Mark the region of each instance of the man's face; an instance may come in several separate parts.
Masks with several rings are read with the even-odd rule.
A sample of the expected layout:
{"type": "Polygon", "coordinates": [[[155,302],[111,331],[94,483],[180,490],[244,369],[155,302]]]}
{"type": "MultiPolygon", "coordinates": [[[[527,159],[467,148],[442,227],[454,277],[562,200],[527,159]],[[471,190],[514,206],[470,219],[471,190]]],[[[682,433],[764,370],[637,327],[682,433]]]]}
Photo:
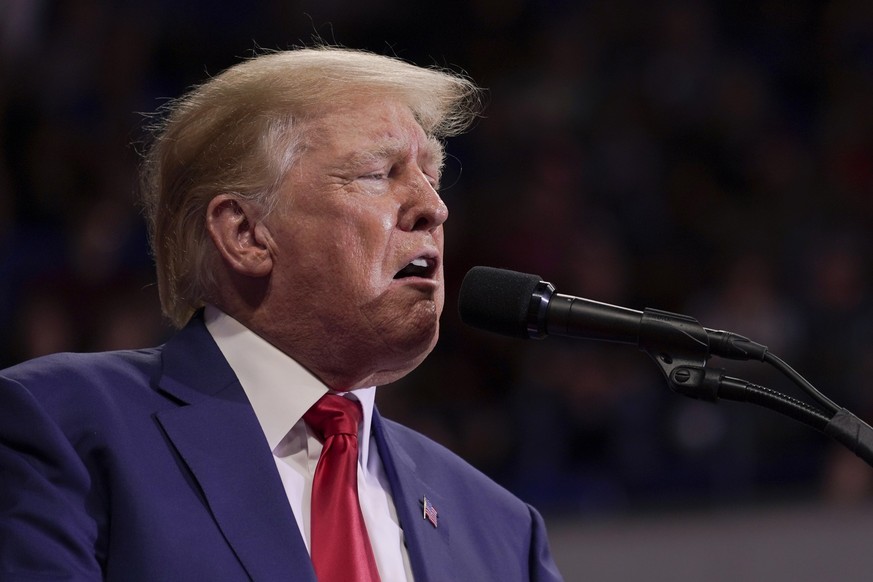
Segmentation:
{"type": "Polygon", "coordinates": [[[347,107],[336,107],[308,122],[306,147],[287,179],[278,208],[266,220],[275,261],[269,285],[277,344],[337,390],[390,382],[406,374],[421,362],[436,343],[444,301],[443,268],[443,227],[448,212],[437,191],[442,155],[440,145],[427,137],[407,107],[392,99],[366,99],[347,107]]]}

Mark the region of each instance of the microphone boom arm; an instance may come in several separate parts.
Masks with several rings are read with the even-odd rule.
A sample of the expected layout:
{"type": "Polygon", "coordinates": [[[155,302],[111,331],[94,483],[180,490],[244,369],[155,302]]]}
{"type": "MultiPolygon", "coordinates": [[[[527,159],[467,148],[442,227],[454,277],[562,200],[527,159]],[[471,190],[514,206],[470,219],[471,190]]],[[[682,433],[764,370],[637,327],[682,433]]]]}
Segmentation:
{"type": "Polygon", "coordinates": [[[465,277],[459,293],[459,314],[466,324],[492,332],[524,339],[543,339],[550,335],[632,344],[650,355],[664,374],[671,389],[686,396],[714,402],[720,399],[750,402],[789,416],[831,436],[873,467],[873,428],[850,412],[834,403],[764,346],[737,334],[703,327],[692,317],[649,308],[640,311],[557,293],[552,285],[535,275],[488,267],[473,267],[465,277]],[[735,360],[756,360],[773,366],[816,402],[810,405],[776,391],[738,379],[725,376],[721,370],[707,369],[707,361],[712,355],[735,360]]]}
{"type": "MultiPolygon", "coordinates": [[[[873,428],[849,411],[836,405],[812,386],[808,381],[777,357],[766,351],[759,360],[772,365],[816,399],[817,403],[823,410],[769,388],[736,378],[725,376],[721,370],[707,368],[706,364],[710,354],[710,342],[713,332],[704,328],[692,317],[646,308],[641,319],[639,345],[640,349],[649,354],[663,372],[671,390],[689,397],[714,402],[720,399],[757,404],[803,423],[840,442],[868,464],[873,467],[873,428]]],[[[714,332],[733,336],[745,341],[745,338],[724,332],[714,332]]]]}

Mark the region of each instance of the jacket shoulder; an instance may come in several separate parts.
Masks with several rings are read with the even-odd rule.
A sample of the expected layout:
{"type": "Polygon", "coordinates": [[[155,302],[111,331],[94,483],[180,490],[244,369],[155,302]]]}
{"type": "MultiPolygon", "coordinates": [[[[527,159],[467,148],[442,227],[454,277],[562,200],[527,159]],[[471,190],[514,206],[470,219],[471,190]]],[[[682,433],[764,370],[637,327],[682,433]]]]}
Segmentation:
{"type": "Polygon", "coordinates": [[[150,377],[160,370],[160,357],[161,347],[147,349],[89,353],[59,353],[35,358],[0,371],[0,378],[20,384],[27,387],[86,385],[93,386],[124,379],[150,377]]]}

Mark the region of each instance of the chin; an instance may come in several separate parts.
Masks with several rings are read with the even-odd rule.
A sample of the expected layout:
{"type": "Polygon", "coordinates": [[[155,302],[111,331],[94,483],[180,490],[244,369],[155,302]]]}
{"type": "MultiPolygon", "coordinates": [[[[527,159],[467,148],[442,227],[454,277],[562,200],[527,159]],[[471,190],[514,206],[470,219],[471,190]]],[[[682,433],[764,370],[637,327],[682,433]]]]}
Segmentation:
{"type": "Polygon", "coordinates": [[[401,362],[410,362],[414,367],[421,363],[434,348],[437,342],[439,333],[438,324],[424,332],[402,338],[395,338],[398,340],[393,344],[396,349],[393,350],[397,357],[396,359],[401,362]]]}
{"type": "Polygon", "coordinates": [[[359,342],[358,346],[363,348],[370,354],[364,361],[371,363],[377,362],[377,368],[370,378],[376,380],[369,385],[384,384],[398,380],[416,368],[433,350],[438,340],[440,328],[439,320],[442,309],[442,297],[425,300],[418,299],[413,303],[401,306],[391,305],[390,309],[382,310],[376,309],[368,311],[379,315],[370,319],[363,343],[359,342]]]}
{"type": "Polygon", "coordinates": [[[374,381],[371,385],[382,385],[394,382],[404,377],[415,369],[424,361],[434,348],[438,339],[438,324],[429,334],[410,337],[401,345],[395,344],[396,348],[393,359],[388,366],[374,375],[374,381]]]}

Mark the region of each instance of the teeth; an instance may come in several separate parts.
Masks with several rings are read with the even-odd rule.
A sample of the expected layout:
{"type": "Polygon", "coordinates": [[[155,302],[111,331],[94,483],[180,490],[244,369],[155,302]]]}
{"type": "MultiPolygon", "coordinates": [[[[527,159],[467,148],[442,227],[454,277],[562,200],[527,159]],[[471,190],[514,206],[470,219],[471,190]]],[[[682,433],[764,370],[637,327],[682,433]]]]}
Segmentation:
{"type": "Polygon", "coordinates": [[[417,258],[412,261],[404,268],[396,274],[394,278],[397,279],[407,277],[424,276],[429,270],[431,268],[432,262],[425,258],[417,258]]]}

